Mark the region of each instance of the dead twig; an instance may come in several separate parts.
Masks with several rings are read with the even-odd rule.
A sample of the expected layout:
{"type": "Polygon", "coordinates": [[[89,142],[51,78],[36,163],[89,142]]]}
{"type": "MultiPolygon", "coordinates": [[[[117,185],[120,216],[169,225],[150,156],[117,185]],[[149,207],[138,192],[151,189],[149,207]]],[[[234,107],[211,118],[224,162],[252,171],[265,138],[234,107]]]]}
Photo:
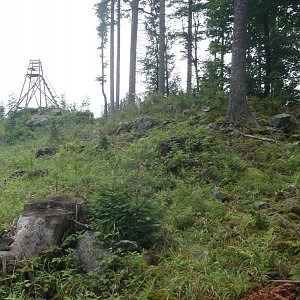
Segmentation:
{"type": "Polygon", "coordinates": [[[262,137],[257,136],[253,135],[245,134],[241,132],[238,132],[244,137],[246,137],[259,140],[268,142],[278,144],[278,140],[277,142],[275,139],[273,139],[262,137]]]}
{"type": "Polygon", "coordinates": [[[270,282],[283,283],[298,284],[300,284],[300,281],[296,280],[269,280],[270,282]]]}
{"type": "Polygon", "coordinates": [[[79,226],[83,228],[84,229],[88,230],[91,228],[86,224],[82,223],[74,219],[73,218],[74,223],[79,226]]]}

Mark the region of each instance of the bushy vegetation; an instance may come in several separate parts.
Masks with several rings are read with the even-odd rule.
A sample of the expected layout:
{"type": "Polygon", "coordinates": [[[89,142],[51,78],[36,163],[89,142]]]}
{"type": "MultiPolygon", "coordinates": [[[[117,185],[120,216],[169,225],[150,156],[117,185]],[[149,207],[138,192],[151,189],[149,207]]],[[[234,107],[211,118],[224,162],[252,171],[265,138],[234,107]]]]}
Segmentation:
{"type": "Polygon", "coordinates": [[[300,153],[299,146],[290,142],[285,133],[278,133],[279,143],[270,143],[232,134],[228,128],[217,125],[222,120],[218,109],[202,110],[203,105],[195,98],[187,107],[178,97],[159,101],[155,104],[143,103],[141,116],[137,113],[134,106],[129,106],[107,120],[95,120],[75,111],[67,112],[51,117],[44,125],[28,128],[25,122],[31,117],[24,115],[13,122],[9,117],[0,122],[0,135],[4,137],[0,144],[0,214],[1,234],[5,236],[27,201],[55,194],[80,195],[87,199],[87,221],[94,233],[95,240],[106,242],[108,246],[121,239],[130,239],[138,242],[141,247],[139,252],[113,252],[111,256],[100,263],[99,272],[85,274],[71,246],[50,249],[38,257],[25,261],[22,268],[17,268],[12,275],[2,278],[0,284],[1,299],[177,299],[185,300],[208,299],[237,299],[253,287],[261,285],[270,279],[297,278],[300,246],[297,236],[299,228],[299,187],[300,183],[299,162],[300,153]],[[36,157],[36,150],[50,146],[55,148],[55,154],[36,157]],[[143,122],[150,119],[155,121],[153,126],[145,128],[143,122]],[[263,209],[258,206],[258,202],[268,203],[263,209]],[[213,122],[218,126],[214,129],[207,125],[213,122]]]}

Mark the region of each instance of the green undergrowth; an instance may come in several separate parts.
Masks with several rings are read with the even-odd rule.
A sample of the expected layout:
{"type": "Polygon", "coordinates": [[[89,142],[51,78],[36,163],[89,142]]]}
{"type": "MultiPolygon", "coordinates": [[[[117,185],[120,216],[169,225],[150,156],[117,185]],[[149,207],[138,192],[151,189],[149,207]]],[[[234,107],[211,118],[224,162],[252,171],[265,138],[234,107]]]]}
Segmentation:
{"type": "Polygon", "coordinates": [[[26,202],[46,196],[58,194],[81,195],[87,200],[86,216],[97,241],[104,241],[109,246],[120,239],[136,240],[142,248],[139,252],[127,253],[114,253],[100,264],[99,272],[84,274],[73,250],[67,247],[50,250],[39,257],[25,262],[25,266],[0,282],[1,299],[180,299],[184,300],[209,299],[238,299],[250,289],[265,283],[270,279],[289,278],[299,261],[300,244],[297,237],[299,222],[300,153],[299,146],[291,144],[282,134],[282,141],[276,144],[244,137],[229,135],[227,128],[209,129],[206,125],[220,119],[220,112],[214,109],[204,112],[199,104],[188,105],[178,99],[159,101],[155,100],[143,104],[141,115],[137,113],[135,107],[129,107],[107,120],[92,120],[86,113],[66,112],[58,116],[52,116],[46,124],[36,128],[26,128],[24,116],[12,125],[10,120],[1,120],[0,131],[5,140],[0,143],[0,234],[6,235],[26,202]],[[146,118],[155,120],[155,125],[145,130],[132,126],[123,131],[118,129],[125,122],[140,122],[146,118]],[[45,147],[55,148],[55,154],[36,157],[36,151],[45,147]],[[147,264],[142,257],[149,253],[157,258],[156,264],[147,264]],[[216,189],[223,195],[220,199],[216,193],[216,189]],[[14,130],[9,132],[10,125],[14,130]]]}

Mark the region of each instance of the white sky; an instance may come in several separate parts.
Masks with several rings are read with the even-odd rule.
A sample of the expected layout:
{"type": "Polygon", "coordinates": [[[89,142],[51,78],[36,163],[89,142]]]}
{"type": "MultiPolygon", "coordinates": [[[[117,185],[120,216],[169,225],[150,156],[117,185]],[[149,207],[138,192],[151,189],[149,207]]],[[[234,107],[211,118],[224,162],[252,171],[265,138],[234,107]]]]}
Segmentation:
{"type": "MultiPolygon", "coordinates": [[[[0,0],[0,102],[6,103],[9,94],[13,92],[19,97],[30,59],[41,59],[44,73],[58,95],[65,93],[67,102],[80,104],[84,98],[90,97],[92,111],[97,115],[102,110],[103,102],[100,85],[95,79],[100,73],[101,67],[98,47],[99,43],[96,28],[98,22],[94,12],[93,7],[97,0],[0,0]]],[[[124,86],[121,86],[121,97],[125,96],[127,86],[126,71],[122,76],[124,86]]],[[[130,37],[129,29],[122,33],[122,39],[129,41],[130,37]]],[[[127,70],[128,66],[122,64],[122,68],[127,70]]],[[[127,64],[129,59],[123,59],[127,64]]],[[[124,49],[123,54],[128,50],[124,49]]]]}

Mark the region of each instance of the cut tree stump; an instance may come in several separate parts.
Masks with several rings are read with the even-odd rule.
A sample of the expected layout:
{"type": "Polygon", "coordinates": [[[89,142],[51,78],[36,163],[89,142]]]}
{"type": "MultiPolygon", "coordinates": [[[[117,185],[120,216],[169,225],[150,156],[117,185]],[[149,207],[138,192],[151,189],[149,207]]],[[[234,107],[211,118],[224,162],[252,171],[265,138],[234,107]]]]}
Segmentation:
{"type": "Polygon", "coordinates": [[[78,222],[82,221],[83,215],[82,210],[84,202],[83,198],[64,195],[60,196],[50,197],[30,202],[25,205],[22,213],[17,222],[15,233],[13,237],[13,241],[10,245],[8,251],[0,251],[0,261],[2,265],[2,272],[4,276],[8,271],[9,273],[10,266],[13,266],[19,261],[23,259],[33,257],[53,245],[60,245],[64,238],[75,230],[77,225],[74,221],[78,222]]]}

